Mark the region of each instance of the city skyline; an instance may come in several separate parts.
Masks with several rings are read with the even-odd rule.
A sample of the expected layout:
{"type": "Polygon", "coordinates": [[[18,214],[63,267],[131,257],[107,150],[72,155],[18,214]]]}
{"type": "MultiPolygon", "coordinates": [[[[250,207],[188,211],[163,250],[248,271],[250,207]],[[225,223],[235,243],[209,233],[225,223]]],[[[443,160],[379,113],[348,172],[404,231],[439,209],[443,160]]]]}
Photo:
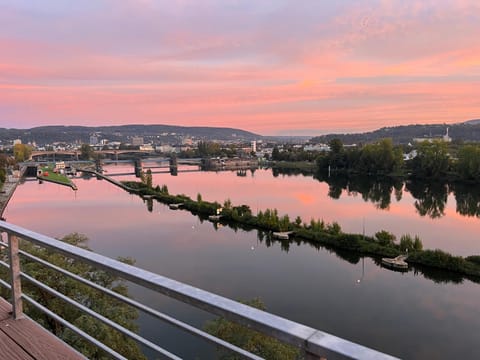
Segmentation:
{"type": "Polygon", "coordinates": [[[387,126],[460,122],[480,117],[480,99],[474,95],[480,93],[480,4],[476,1],[337,1],[333,2],[285,1],[244,2],[238,1],[163,1],[145,0],[65,2],[45,1],[38,3],[0,0],[0,49],[0,127],[25,128],[46,125],[84,125],[161,124],[185,126],[235,127],[265,135],[317,135],[333,132],[363,132],[387,126]]]}

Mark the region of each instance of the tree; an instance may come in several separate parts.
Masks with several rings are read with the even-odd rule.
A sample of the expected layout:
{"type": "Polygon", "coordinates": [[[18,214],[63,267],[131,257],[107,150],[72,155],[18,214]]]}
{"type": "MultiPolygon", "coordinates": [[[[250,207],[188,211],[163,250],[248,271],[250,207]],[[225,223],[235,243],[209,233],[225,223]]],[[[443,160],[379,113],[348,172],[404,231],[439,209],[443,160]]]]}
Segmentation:
{"type": "Polygon", "coordinates": [[[205,141],[199,141],[198,144],[198,150],[199,156],[205,157],[212,156],[216,155],[214,156],[220,155],[221,151],[220,145],[218,143],[205,141]]]}
{"type": "Polygon", "coordinates": [[[89,160],[93,158],[94,156],[94,152],[90,145],[88,144],[82,144],[80,148],[80,154],[79,158],[83,160],[89,160]]]}
{"type": "Polygon", "coordinates": [[[380,232],[375,233],[375,237],[380,245],[385,246],[393,246],[396,238],[394,234],[390,233],[389,232],[385,230],[378,231],[380,232]]]}
{"type": "Polygon", "coordinates": [[[458,173],[463,180],[478,180],[480,177],[480,146],[476,145],[465,145],[460,148],[458,152],[458,160],[456,164],[456,168],[458,173]]]}
{"type": "MultiPolygon", "coordinates": [[[[209,322],[205,326],[205,330],[212,335],[222,339],[266,359],[287,360],[291,360],[300,359],[300,351],[294,347],[283,343],[266,335],[259,333],[244,326],[234,323],[223,318],[220,318],[209,322]]],[[[266,308],[263,302],[259,298],[254,299],[243,303],[261,310],[265,310],[266,308]]],[[[240,357],[222,352],[221,353],[220,359],[237,359],[240,357]]]]}
{"type": "Polygon", "coordinates": [[[275,161],[281,160],[280,159],[280,152],[278,146],[275,145],[272,151],[271,159],[275,161]]]}
{"type": "Polygon", "coordinates": [[[333,138],[329,143],[329,147],[332,154],[338,154],[342,153],[344,149],[342,141],[338,138],[333,138]]]}
{"type": "Polygon", "coordinates": [[[1,190],[6,179],[6,171],[8,164],[8,157],[4,154],[0,153],[0,188],[1,190]]]}
{"type": "MultiPolygon", "coordinates": [[[[28,259],[22,258],[22,270],[26,273],[52,288],[63,293],[70,298],[133,331],[138,331],[135,321],[138,316],[137,310],[102,293],[28,259]]],[[[96,338],[100,341],[128,358],[137,359],[146,359],[136,342],[82,312],[47,292],[36,287],[28,282],[23,282],[22,286],[25,293],[63,318],[96,338]]],[[[73,260],[53,251],[38,247],[29,242],[21,241],[21,248],[31,254],[125,296],[128,296],[128,289],[124,281],[115,276],[77,260],[73,260]]],[[[90,358],[99,359],[111,359],[104,352],[88,343],[53,319],[25,303],[25,312],[43,326],[90,358]]],[[[61,241],[87,249],[84,243],[88,240],[84,235],[73,233],[64,237],[61,241]]],[[[133,264],[132,259],[119,259],[124,262],[133,264]]]]}
{"type": "Polygon", "coordinates": [[[145,183],[149,189],[151,189],[153,184],[152,176],[152,172],[151,169],[148,169],[145,175],[145,183]]]}
{"type": "Polygon", "coordinates": [[[14,156],[16,161],[18,162],[22,162],[29,159],[32,153],[32,149],[30,146],[23,144],[15,144],[14,147],[14,156]]]}
{"type": "Polygon", "coordinates": [[[399,244],[401,252],[402,251],[410,251],[414,249],[414,242],[411,236],[412,235],[406,234],[404,235],[402,235],[400,239],[400,244],[399,244]]]}
{"type": "Polygon", "coordinates": [[[412,170],[415,177],[437,178],[446,174],[449,167],[449,161],[448,148],[446,143],[442,141],[431,141],[433,142],[424,141],[417,146],[417,156],[412,161],[412,170]]]}

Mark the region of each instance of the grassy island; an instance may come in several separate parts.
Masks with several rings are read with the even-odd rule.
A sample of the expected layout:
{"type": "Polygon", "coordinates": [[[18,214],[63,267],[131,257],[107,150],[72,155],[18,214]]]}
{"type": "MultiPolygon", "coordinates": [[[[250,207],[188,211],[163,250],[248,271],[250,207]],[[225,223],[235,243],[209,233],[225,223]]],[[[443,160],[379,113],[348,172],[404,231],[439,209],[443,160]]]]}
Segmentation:
{"type": "MultiPolygon", "coordinates": [[[[335,222],[329,224],[321,220],[313,219],[305,223],[299,216],[292,221],[288,215],[279,216],[276,209],[269,209],[254,215],[248,205],[233,206],[229,199],[222,203],[204,201],[199,193],[196,201],[185,195],[173,195],[168,193],[168,189],[166,185],[153,188],[146,182],[123,181],[124,185],[133,192],[142,196],[150,196],[165,204],[181,204],[181,208],[206,219],[210,216],[221,215],[214,220],[234,228],[255,229],[268,233],[277,232],[292,232],[291,237],[296,241],[301,240],[317,246],[323,246],[328,248],[349,251],[356,254],[373,256],[374,258],[387,257],[394,257],[408,252],[408,263],[428,268],[435,268],[461,274],[476,282],[480,282],[480,256],[476,255],[465,257],[455,256],[440,250],[424,250],[420,239],[407,234],[402,236],[397,244],[395,235],[384,230],[377,232],[373,237],[360,234],[351,234],[342,232],[340,225],[335,222]]],[[[289,242],[292,240],[281,240],[289,242]]]]}
{"type": "Polygon", "coordinates": [[[41,170],[41,174],[37,174],[37,178],[43,181],[53,182],[54,183],[71,187],[73,190],[77,190],[77,188],[75,184],[65,175],[54,171],[54,169],[50,167],[42,167],[41,170]]]}

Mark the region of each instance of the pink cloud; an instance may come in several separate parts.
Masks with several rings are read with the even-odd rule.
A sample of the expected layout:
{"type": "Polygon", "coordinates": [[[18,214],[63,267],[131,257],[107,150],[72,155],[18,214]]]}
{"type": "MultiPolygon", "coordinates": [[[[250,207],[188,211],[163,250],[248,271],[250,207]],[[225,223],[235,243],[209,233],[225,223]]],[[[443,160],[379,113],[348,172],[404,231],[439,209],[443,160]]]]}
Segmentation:
{"type": "Polygon", "coordinates": [[[420,122],[454,122],[476,117],[480,111],[480,100],[472,95],[480,91],[480,47],[474,45],[480,33],[479,5],[474,1],[448,2],[405,2],[373,1],[330,9],[327,4],[318,5],[331,12],[328,16],[307,11],[291,4],[270,6],[232,4],[221,6],[210,1],[194,5],[183,2],[167,4],[132,0],[117,7],[110,13],[81,11],[51,16],[50,22],[38,22],[30,14],[11,8],[0,16],[11,25],[0,39],[0,108],[10,108],[8,122],[27,126],[52,123],[170,123],[189,125],[239,126],[266,134],[281,131],[305,129],[321,132],[370,130],[378,127],[420,122]],[[27,35],[21,26],[36,30],[27,35]]]}

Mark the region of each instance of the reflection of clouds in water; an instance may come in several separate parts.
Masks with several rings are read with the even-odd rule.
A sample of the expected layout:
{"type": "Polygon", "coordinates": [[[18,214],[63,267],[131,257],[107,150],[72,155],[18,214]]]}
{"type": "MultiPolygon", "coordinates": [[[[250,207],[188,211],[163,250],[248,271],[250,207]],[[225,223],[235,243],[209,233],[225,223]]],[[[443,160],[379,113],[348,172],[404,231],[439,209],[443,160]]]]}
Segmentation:
{"type": "MultiPolygon", "coordinates": [[[[78,180],[79,191],[76,201],[71,200],[71,190],[52,185],[39,188],[35,183],[20,186],[8,214],[12,222],[54,236],[62,236],[72,231],[84,232],[90,239],[89,246],[97,252],[110,256],[131,256],[137,260],[137,266],[236,299],[244,299],[260,296],[272,312],[327,331],[334,329],[335,335],[354,338],[363,344],[387,349],[403,347],[408,359],[410,344],[422,339],[422,348],[440,348],[447,355],[453,343],[471,346],[475,343],[469,330],[480,327],[480,317],[464,315],[476,310],[473,301],[457,299],[479,299],[479,286],[468,282],[450,287],[408,273],[404,275],[380,268],[366,257],[363,277],[362,261],[352,264],[344,254],[342,258],[322,248],[318,250],[309,245],[291,245],[288,253],[282,251],[280,243],[257,242],[257,231],[247,232],[224,227],[217,232],[209,221],[203,221],[183,210],[174,211],[163,205],[155,203],[158,213],[149,213],[140,197],[129,194],[104,181],[78,180]],[[455,323],[458,335],[445,344],[434,336],[424,337],[438,322],[455,323]],[[373,318],[376,326],[365,327],[373,318]],[[352,333],[352,329],[363,328],[363,332],[352,333]],[[361,278],[361,287],[354,283],[361,278]]],[[[400,203],[392,204],[390,212],[377,210],[372,203],[343,194],[338,202],[327,197],[328,186],[310,178],[300,177],[280,177],[273,179],[270,171],[258,170],[255,174],[255,186],[250,180],[237,177],[235,173],[179,173],[178,177],[155,174],[155,184],[167,184],[171,193],[185,193],[194,198],[198,192],[208,201],[231,199],[233,204],[259,204],[260,208],[277,207],[280,213],[289,213],[292,219],[298,212],[306,222],[311,217],[338,220],[346,231],[348,225],[361,234],[364,216],[367,233],[397,226],[399,232],[414,231],[423,223],[426,233],[443,232],[442,222],[458,233],[455,239],[463,247],[462,217],[445,217],[434,225],[415,215],[410,194],[405,194],[400,203]],[[300,194],[299,199],[291,194],[300,194]]],[[[148,300],[171,310],[170,305],[147,295],[148,300]]]]}
{"type": "MultiPolygon", "coordinates": [[[[248,204],[254,213],[267,208],[277,208],[280,215],[288,214],[292,220],[299,215],[304,222],[309,222],[311,218],[322,219],[327,222],[337,221],[345,232],[362,233],[362,219],[365,218],[366,235],[371,235],[382,229],[392,232],[398,237],[406,233],[420,236],[425,248],[441,248],[453,254],[468,255],[478,252],[477,233],[480,219],[473,217],[463,217],[455,212],[455,197],[450,193],[445,209],[445,216],[433,221],[427,217],[421,217],[416,213],[414,205],[415,201],[410,192],[404,191],[401,201],[392,201],[388,211],[377,209],[373,203],[365,200],[360,196],[349,196],[345,190],[337,201],[328,197],[328,185],[310,177],[298,176],[279,176],[274,179],[271,170],[260,170],[255,171],[254,184],[249,177],[245,178],[237,177],[235,172],[204,172],[182,173],[175,177],[168,174],[154,174],[154,185],[167,185],[171,194],[183,193],[195,199],[199,192],[205,200],[222,202],[229,198],[234,205],[248,204]]],[[[87,181],[80,179],[74,179],[79,189],[76,193],[69,188],[47,183],[40,185],[36,182],[29,182],[19,186],[4,214],[11,222],[19,224],[30,224],[33,230],[60,237],[73,230],[79,231],[79,217],[92,224],[99,223],[95,226],[107,236],[112,223],[117,228],[127,232],[132,222],[142,223],[145,214],[141,211],[132,211],[131,207],[146,207],[138,196],[127,194],[122,190],[104,181],[93,179],[87,181]],[[52,226],[50,222],[54,212],[61,209],[61,220],[52,226]]],[[[154,208],[159,210],[158,216],[167,222],[175,221],[181,216],[189,217],[190,223],[186,226],[195,234],[200,223],[184,211],[170,217],[171,210],[155,203],[154,208]]],[[[133,164],[106,165],[108,173],[118,173],[133,172],[133,164]]],[[[136,180],[134,175],[115,177],[119,180],[136,180]]],[[[94,226],[90,225],[83,233],[89,233],[94,226]]]]}
{"type": "Polygon", "coordinates": [[[315,201],[315,197],[312,195],[308,193],[294,193],[294,198],[298,200],[301,203],[305,205],[310,205],[314,203],[315,201]]]}

